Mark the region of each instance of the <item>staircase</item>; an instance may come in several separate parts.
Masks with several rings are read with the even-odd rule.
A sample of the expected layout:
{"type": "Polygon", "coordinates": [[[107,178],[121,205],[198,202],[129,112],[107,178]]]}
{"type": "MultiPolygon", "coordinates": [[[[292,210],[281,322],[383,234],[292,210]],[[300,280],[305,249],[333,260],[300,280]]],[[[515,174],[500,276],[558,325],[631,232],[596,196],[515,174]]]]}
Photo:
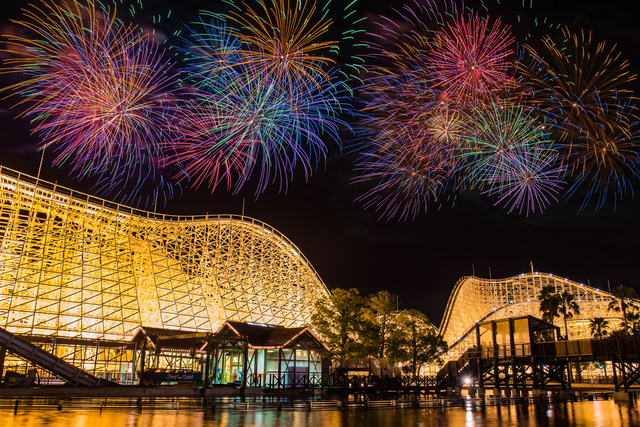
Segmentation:
{"type": "Polygon", "coordinates": [[[22,358],[27,360],[63,379],[70,385],[90,387],[95,386],[119,386],[117,383],[96,377],[87,373],[81,369],[48,352],[33,344],[9,332],[0,327],[0,344],[6,347],[8,350],[22,358]]]}
{"type": "Polygon", "coordinates": [[[402,373],[401,369],[397,367],[393,367],[388,363],[386,359],[369,359],[370,365],[370,372],[374,375],[382,377],[386,376],[394,378],[395,377],[400,378],[402,377],[402,373]]]}
{"type": "Polygon", "coordinates": [[[467,378],[473,383],[477,377],[477,362],[469,357],[475,355],[475,350],[468,349],[458,360],[451,360],[444,365],[437,374],[436,384],[441,389],[449,387],[458,387],[462,385],[467,378]]]}

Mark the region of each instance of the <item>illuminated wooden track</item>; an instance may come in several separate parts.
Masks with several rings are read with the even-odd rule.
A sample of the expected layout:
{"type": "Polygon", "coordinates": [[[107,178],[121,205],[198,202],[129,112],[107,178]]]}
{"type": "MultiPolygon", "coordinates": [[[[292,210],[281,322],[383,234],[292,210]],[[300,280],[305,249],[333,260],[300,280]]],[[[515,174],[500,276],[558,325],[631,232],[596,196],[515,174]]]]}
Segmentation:
{"type": "Polygon", "coordinates": [[[245,217],[226,215],[191,217],[160,215],[139,211],[67,189],[0,167],[0,327],[15,333],[29,335],[52,335],[93,339],[128,340],[141,325],[197,331],[214,331],[226,320],[261,323],[294,327],[309,323],[314,302],[330,295],[316,272],[294,244],[273,228],[259,221],[245,217]]]}
{"type": "MultiPolygon", "coordinates": [[[[447,359],[456,359],[466,350],[475,344],[475,326],[477,322],[496,319],[529,315],[541,318],[542,314],[539,310],[540,303],[538,297],[543,286],[554,285],[557,292],[568,291],[574,295],[580,307],[580,314],[568,321],[569,334],[572,339],[590,338],[589,321],[595,317],[607,318],[613,328],[617,328],[623,318],[617,313],[608,311],[609,303],[615,299],[613,294],[548,273],[535,272],[503,279],[486,279],[475,277],[462,277],[456,284],[450,296],[440,327],[440,332],[451,348],[447,359]]],[[[555,321],[565,335],[563,319],[561,317],[555,321]]]]}

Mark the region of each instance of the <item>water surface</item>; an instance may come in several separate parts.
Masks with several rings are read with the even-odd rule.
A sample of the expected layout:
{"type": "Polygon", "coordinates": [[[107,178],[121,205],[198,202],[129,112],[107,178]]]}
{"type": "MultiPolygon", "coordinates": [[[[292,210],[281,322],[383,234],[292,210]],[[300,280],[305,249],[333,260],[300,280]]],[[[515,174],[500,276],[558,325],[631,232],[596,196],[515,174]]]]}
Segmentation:
{"type": "Polygon", "coordinates": [[[142,414],[130,408],[120,410],[114,409],[96,410],[64,409],[60,411],[50,407],[37,409],[25,408],[15,414],[9,409],[0,410],[0,427],[9,427],[189,427],[193,426],[286,427],[318,426],[327,427],[386,427],[390,426],[415,427],[449,426],[462,427],[486,426],[491,427],[523,426],[540,427],[589,427],[593,426],[612,427],[640,426],[640,416],[638,410],[633,404],[610,401],[585,401],[580,402],[492,407],[462,408],[458,407],[444,408],[395,409],[287,411],[280,412],[273,410],[251,411],[171,410],[143,410],[142,414]]]}

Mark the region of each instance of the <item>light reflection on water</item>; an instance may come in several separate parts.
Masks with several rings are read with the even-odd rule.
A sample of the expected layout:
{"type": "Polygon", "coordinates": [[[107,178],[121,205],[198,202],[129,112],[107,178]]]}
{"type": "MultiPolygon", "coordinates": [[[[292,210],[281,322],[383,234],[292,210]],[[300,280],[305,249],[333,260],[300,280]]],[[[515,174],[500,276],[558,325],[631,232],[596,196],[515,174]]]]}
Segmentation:
{"type": "Polygon", "coordinates": [[[324,411],[248,411],[220,411],[216,412],[183,410],[179,411],[153,410],[141,412],[106,409],[101,413],[97,410],[66,410],[58,411],[52,408],[20,410],[15,416],[12,410],[0,410],[0,427],[200,427],[232,426],[247,427],[294,427],[311,426],[334,427],[387,427],[391,426],[414,427],[457,426],[474,427],[478,426],[499,427],[515,426],[546,427],[623,427],[640,425],[640,416],[637,408],[629,404],[609,401],[565,403],[476,408],[472,409],[458,408],[399,409],[324,411]]]}

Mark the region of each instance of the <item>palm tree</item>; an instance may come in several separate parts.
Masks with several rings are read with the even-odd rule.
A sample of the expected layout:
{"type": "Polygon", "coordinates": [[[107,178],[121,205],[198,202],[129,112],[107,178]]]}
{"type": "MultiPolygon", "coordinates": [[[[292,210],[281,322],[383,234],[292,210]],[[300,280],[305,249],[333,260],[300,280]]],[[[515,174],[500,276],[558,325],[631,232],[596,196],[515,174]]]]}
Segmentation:
{"type": "Polygon", "coordinates": [[[640,332],[640,312],[634,310],[633,312],[628,312],[627,315],[627,320],[629,323],[632,334],[636,334],[636,333],[640,332]]]}
{"type": "Polygon", "coordinates": [[[628,324],[628,317],[630,309],[638,310],[639,306],[632,299],[638,299],[638,296],[633,288],[620,286],[612,289],[611,293],[615,296],[615,300],[609,303],[608,310],[622,313],[624,329],[626,335],[629,335],[628,324]]]}
{"type": "Polygon", "coordinates": [[[594,338],[602,338],[607,335],[608,335],[609,321],[602,317],[595,317],[589,322],[589,327],[591,334],[594,338]]]}
{"type": "Polygon", "coordinates": [[[559,297],[559,303],[558,312],[563,316],[565,329],[565,334],[567,339],[569,339],[569,334],[567,320],[572,318],[576,315],[580,314],[579,306],[575,299],[575,295],[566,290],[561,293],[557,294],[559,297]]]}
{"type": "Polygon", "coordinates": [[[561,302],[561,296],[557,293],[554,285],[549,285],[542,287],[540,294],[537,297],[540,301],[540,310],[543,314],[542,319],[552,324],[554,323],[554,319],[560,316],[559,311],[560,306],[561,302]]]}

